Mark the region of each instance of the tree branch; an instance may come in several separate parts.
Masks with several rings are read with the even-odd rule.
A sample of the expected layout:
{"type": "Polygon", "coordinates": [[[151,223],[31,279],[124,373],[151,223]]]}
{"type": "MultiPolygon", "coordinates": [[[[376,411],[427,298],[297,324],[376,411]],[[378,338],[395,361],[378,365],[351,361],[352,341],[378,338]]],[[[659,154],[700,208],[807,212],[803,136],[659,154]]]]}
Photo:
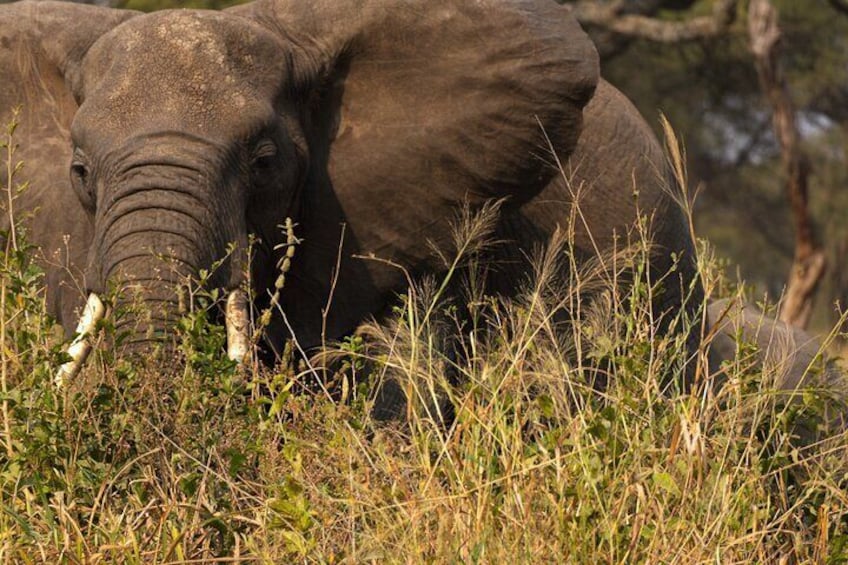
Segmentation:
{"type": "Polygon", "coordinates": [[[574,13],[578,20],[585,25],[602,27],[619,34],[666,43],[680,42],[716,36],[727,30],[735,19],[738,0],[715,0],[712,16],[704,16],[681,22],[664,21],[638,14],[623,13],[626,2],[619,0],[601,3],[589,0],[580,0],[572,5],[574,13]]]}
{"type": "Polygon", "coordinates": [[[835,9],[843,14],[848,15],[848,0],[829,0],[830,5],[835,9]]]}
{"type": "Polygon", "coordinates": [[[779,145],[795,232],[795,248],[793,264],[780,314],[781,321],[803,328],[808,324],[814,295],[826,267],[825,255],[817,244],[808,206],[808,180],[810,173],[810,162],[800,146],[800,136],[796,121],[796,113],[779,59],[779,49],[781,36],[777,12],[769,0],[750,0],[748,26],[750,45],[762,90],[772,108],[772,123],[779,145]]]}

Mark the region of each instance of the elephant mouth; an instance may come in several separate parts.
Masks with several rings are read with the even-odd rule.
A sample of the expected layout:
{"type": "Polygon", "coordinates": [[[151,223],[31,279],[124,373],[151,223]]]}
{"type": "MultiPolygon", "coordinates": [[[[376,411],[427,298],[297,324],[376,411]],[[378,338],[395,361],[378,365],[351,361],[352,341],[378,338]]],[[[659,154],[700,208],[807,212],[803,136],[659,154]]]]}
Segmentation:
{"type": "MultiPolygon", "coordinates": [[[[57,387],[62,387],[66,383],[74,379],[84,365],[92,349],[92,337],[96,332],[97,323],[106,317],[106,307],[96,293],[90,293],[75,331],[75,337],[66,350],[71,359],[62,365],[57,372],[54,379],[57,387]]],[[[250,316],[249,301],[246,291],[236,288],[228,293],[225,309],[225,317],[227,341],[227,357],[241,365],[250,351],[250,316]]]]}

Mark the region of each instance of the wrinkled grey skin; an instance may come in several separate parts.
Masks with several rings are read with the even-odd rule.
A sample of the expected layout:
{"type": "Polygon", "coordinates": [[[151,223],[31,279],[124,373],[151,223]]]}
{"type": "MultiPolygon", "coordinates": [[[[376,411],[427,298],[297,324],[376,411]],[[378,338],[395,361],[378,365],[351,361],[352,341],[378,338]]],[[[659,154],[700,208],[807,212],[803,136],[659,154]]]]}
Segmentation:
{"type": "MultiPolygon", "coordinates": [[[[0,122],[8,122],[12,106],[23,105],[17,158],[26,163],[22,179],[32,184],[16,203],[18,217],[26,212],[31,241],[41,248],[48,275],[48,306],[70,332],[87,292],[103,293],[110,285],[136,286],[153,313],[152,328],[166,330],[178,307],[174,284],[225,257],[210,284],[228,290],[244,285],[248,267],[260,308],[276,277],[284,236],[278,227],[289,216],[298,224],[299,245],[282,297],[282,306],[300,344],[306,349],[348,333],[367,317],[380,314],[408,284],[404,271],[383,261],[357,259],[372,254],[402,267],[410,274],[438,273],[451,246],[449,225],[459,207],[505,198],[495,236],[506,242],[497,248],[489,289],[509,295],[528,271],[527,255],[557,229],[571,226],[576,192],[582,218],[574,225],[576,250],[583,260],[609,252],[641,213],[652,217],[655,278],[668,271],[674,254],[680,259],[654,309],[661,325],[691,291],[690,309],[702,301],[692,244],[683,215],[669,194],[664,153],[637,111],[619,92],[599,78],[596,50],[566,9],[546,0],[408,0],[261,0],[226,11],[167,11],[148,14],[53,2],[22,2],[0,6],[0,122]],[[565,176],[551,165],[551,151],[565,161],[565,176]],[[248,262],[247,245],[252,234],[260,241],[248,262]]],[[[269,346],[279,347],[289,333],[278,315],[269,327],[269,346]]]]}

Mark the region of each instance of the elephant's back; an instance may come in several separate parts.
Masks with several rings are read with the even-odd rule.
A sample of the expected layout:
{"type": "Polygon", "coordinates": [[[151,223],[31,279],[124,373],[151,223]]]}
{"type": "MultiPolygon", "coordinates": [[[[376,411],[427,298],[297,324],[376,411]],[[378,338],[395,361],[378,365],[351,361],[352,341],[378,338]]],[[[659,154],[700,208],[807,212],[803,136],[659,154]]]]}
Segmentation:
{"type": "Polygon", "coordinates": [[[633,105],[622,93],[605,81],[601,81],[594,97],[584,111],[584,128],[574,152],[564,164],[562,172],[544,190],[539,201],[567,202],[569,208],[576,204],[582,218],[575,226],[576,246],[588,245],[590,239],[603,248],[612,247],[615,236],[623,237],[631,230],[639,215],[655,215],[655,220],[664,224],[680,221],[680,214],[673,210],[669,189],[669,178],[664,153],[651,129],[633,105]]]}
{"type": "Polygon", "coordinates": [[[650,217],[654,243],[666,247],[668,251],[691,251],[693,246],[684,215],[672,195],[674,190],[664,152],[652,131],[638,111],[622,93],[605,81],[600,81],[595,95],[584,111],[584,128],[575,151],[562,165],[560,170],[538,196],[510,215],[504,223],[505,235],[521,239],[531,238],[537,240],[549,237],[557,227],[574,232],[574,248],[587,254],[609,251],[626,239],[640,215],[650,217]]]}
{"type": "MultiPolygon", "coordinates": [[[[573,236],[570,244],[578,261],[599,260],[606,263],[618,251],[629,245],[639,243],[644,232],[634,227],[640,217],[646,217],[652,244],[651,271],[654,282],[664,276],[674,267],[677,277],[666,279],[661,298],[655,302],[657,312],[676,311],[685,303],[684,295],[690,295],[686,308],[694,314],[701,302],[702,293],[696,264],[694,246],[685,215],[673,196],[674,187],[663,149],[645,120],[625,96],[607,82],[601,80],[594,98],[584,110],[584,129],[574,153],[562,165],[559,172],[537,197],[518,209],[507,213],[499,228],[498,239],[517,242],[513,249],[523,250],[521,255],[507,257],[501,270],[506,274],[503,281],[514,280],[518,270],[526,269],[526,251],[546,242],[558,228],[573,236]]],[[[697,336],[691,335],[692,347],[697,347],[697,336]]]]}

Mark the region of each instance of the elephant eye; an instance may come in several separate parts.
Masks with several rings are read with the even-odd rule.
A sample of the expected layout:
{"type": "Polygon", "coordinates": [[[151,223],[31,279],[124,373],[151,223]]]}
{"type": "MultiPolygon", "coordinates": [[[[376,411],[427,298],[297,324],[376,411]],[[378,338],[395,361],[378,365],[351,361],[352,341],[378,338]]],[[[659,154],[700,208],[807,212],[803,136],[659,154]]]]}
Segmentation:
{"type": "Polygon", "coordinates": [[[83,157],[79,151],[75,151],[73,160],[70,169],[70,177],[71,183],[80,201],[86,209],[93,210],[95,205],[95,199],[91,186],[90,171],[87,165],[83,162],[83,157]]]}
{"type": "Polygon", "coordinates": [[[266,170],[272,166],[278,153],[277,147],[271,140],[265,140],[257,145],[254,151],[252,161],[252,165],[254,169],[259,171],[266,170]]]}
{"type": "Polygon", "coordinates": [[[85,183],[87,180],[88,173],[87,169],[84,165],[77,163],[71,164],[71,172],[80,182],[85,183]]]}

